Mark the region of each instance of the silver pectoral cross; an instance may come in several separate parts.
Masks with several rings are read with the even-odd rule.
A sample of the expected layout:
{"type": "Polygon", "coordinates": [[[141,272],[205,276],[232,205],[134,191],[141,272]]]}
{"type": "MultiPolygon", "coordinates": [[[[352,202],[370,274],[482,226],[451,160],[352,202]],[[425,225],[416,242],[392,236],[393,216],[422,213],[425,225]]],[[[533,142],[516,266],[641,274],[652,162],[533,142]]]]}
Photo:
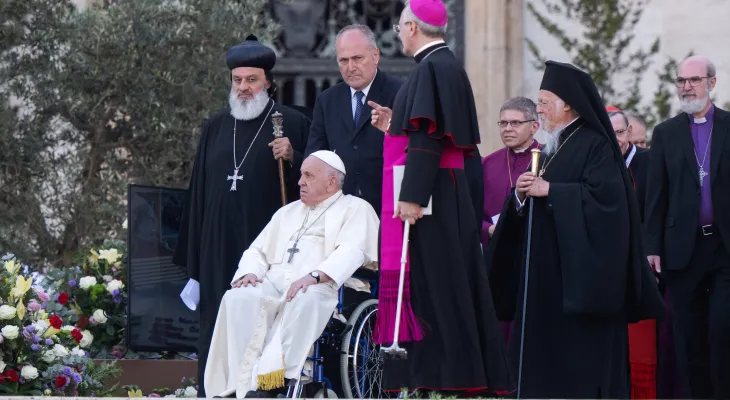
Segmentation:
{"type": "Polygon", "coordinates": [[[296,241],[292,247],[288,249],[285,251],[289,253],[288,263],[291,263],[294,255],[300,251],[297,247],[296,248],[297,244],[296,241]]]}
{"type": "Polygon", "coordinates": [[[704,170],[702,166],[700,166],[699,173],[700,186],[703,186],[703,181],[705,176],[706,177],[708,175],[704,170]]]}
{"type": "Polygon", "coordinates": [[[230,191],[237,191],[237,181],[243,179],[243,175],[238,175],[239,168],[236,168],[233,175],[228,175],[227,180],[233,180],[232,185],[230,189],[230,191]]]}

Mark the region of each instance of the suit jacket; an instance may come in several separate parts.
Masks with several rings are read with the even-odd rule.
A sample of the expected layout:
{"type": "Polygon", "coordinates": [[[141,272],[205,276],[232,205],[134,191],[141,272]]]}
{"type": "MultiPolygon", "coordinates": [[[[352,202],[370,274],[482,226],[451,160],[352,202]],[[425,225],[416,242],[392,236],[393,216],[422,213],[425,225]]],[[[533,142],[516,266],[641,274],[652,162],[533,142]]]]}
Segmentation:
{"type": "MultiPolygon", "coordinates": [[[[646,250],[649,255],[660,255],[663,268],[677,270],[685,268],[688,264],[692,255],[699,227],[700,189],[697,161],[695,157],[689,117],[686,113],[682,113],[654,127],[647,188],[645,211],[645,228],[646,250]]],[[[713,129],[710,147],[710,172],[711,197],[714,214],[714,224],[723,240],[724,247],[730,252],[730,176],[730,142],[727,138],[730,134],[730,113],[715,106],[713,129]]]]}
{"type": "Polygon", "coordinates": [[[357,126],[354,126],[352,110],[352,98],[350,87],[343,82],[329,88],[321,93],[316,100],[305,157],[318,150],[328,150],[336,152],[345,164],[346,176],[343,188],[344,193],[360,197],[369,202],[380,216],[381,210],[383,155],[383,142],[384,134],[370,123],[371,107],[366,104],[369,100],[392,109],[395,96],[403,82],[398,78],[378,70],[366,98],[362,116],[357,126]]]}
{"type": "Polygon", "coordinates": [[[644,220],[646,193],[650,155],[649,150],[634,146],[636,151],[628,167],[629,175],[633,182],[638,203],[639,203],[640,213],[642,221],[644,220]]]}

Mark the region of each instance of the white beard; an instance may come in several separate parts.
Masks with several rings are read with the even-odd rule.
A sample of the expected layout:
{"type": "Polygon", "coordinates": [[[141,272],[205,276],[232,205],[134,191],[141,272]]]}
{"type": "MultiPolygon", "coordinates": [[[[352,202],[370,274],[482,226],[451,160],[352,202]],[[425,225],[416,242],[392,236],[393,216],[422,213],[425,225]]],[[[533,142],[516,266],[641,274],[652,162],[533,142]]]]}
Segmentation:
{"type": "Polygon", "coordinates": [[[543,128],[542,123],[540,128],[536,134],[536,137],[539,133],[539,135],[544,138],[545,142],[541,152],[543,156],[549,156],[555,153],[559,145],[560,137],[561,132],[564,130],[565,126],[559,126],[549,131],[543,128]]]}
{"type": "Polygon", "coordinates": [[[253,96],[251,100],[239,100],[235,90],[231,90],[229,97],[229,104],[231,109],[230,113],[235,119],[247,121],[259,117],[266,107],[270,99],[266,90],[261,90],[253,96]]]}
{"type": "Polygon", "coordinates": [[[693,114],[698,113],[703,110],[707,103],[709,99],[709,94],[702,98],[696,98],[693,100],[687,100],[680,98],[680,109],[684,112],[688,114],[693,114]]]}

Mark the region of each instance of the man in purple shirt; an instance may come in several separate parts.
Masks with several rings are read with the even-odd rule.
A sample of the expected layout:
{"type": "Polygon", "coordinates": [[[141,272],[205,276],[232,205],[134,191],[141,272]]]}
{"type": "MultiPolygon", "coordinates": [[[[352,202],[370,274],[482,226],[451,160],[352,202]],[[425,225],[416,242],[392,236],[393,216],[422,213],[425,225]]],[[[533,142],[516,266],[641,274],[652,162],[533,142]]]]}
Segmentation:
{"type": "Polygon", "coordinates": [[[679,375],[685,391],[684,396],[694,398],[730,398],[730,206],[730,130],[730,113],[715,106],[710,99],[710,94],[716,83],[716,68],[706,57],[694,56],[684,60],[678,67],[675,81],[681,106],[682,113],[660,124],[654,129],[645,212],[645,234],[649,263],[666,281],[671,301],[679,375]]]}
{"type": "Polygon", "coordinates": [[[510,193],[518,177],[530,168],[531,156],[531,149],[541,145],[533,138],[539,127],[535,103],[530,99],[523,97],[515,97],[506,101],[500,109],[500,118],[498,122],[501,139],[505,147],[494,152],[485,157],[482,161],[484,184],[484,213],[482,223],[482,242],[484,247],[488,246],[489,240],[493,234],[500,213],[504,205],[505,199],[510,193]]]}

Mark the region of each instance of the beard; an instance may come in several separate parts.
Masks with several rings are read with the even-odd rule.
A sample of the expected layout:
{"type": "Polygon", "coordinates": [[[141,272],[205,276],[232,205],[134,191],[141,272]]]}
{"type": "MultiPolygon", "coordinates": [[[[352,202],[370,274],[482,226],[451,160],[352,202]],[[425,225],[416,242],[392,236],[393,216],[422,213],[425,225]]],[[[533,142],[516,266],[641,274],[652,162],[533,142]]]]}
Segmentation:
{"type": "Polygon", "coordinates": [[[709,97],[709,93],[705,97],[692,99],[688,99],[680,98],[680,109],[684,112],[688,114],[693,114],[701,112],[707,104],[709,97]]]}
{"type": "Polygon", "coordinates": [[[557,126],[551,129],[545,129],[542,121],[539,129],[535,136],[544,138],[545,143],[544,144],[541,152],[544,156],[548,156],[552,155],[556,152],[559,145],[560,139],[560,134],[566,126],[557,126]]]}
{"type": "Polygon", "coordinates": [[[266,107],[270,99],[268,94],[265,89],[261,90],[255,94],[251,100],[240,100],[236,91],[232,89],[229,96],[229,104],[231,109],[230,113],[235,119],[247,121],[252,120],[260,116],[263,111],[266,107]]]}

